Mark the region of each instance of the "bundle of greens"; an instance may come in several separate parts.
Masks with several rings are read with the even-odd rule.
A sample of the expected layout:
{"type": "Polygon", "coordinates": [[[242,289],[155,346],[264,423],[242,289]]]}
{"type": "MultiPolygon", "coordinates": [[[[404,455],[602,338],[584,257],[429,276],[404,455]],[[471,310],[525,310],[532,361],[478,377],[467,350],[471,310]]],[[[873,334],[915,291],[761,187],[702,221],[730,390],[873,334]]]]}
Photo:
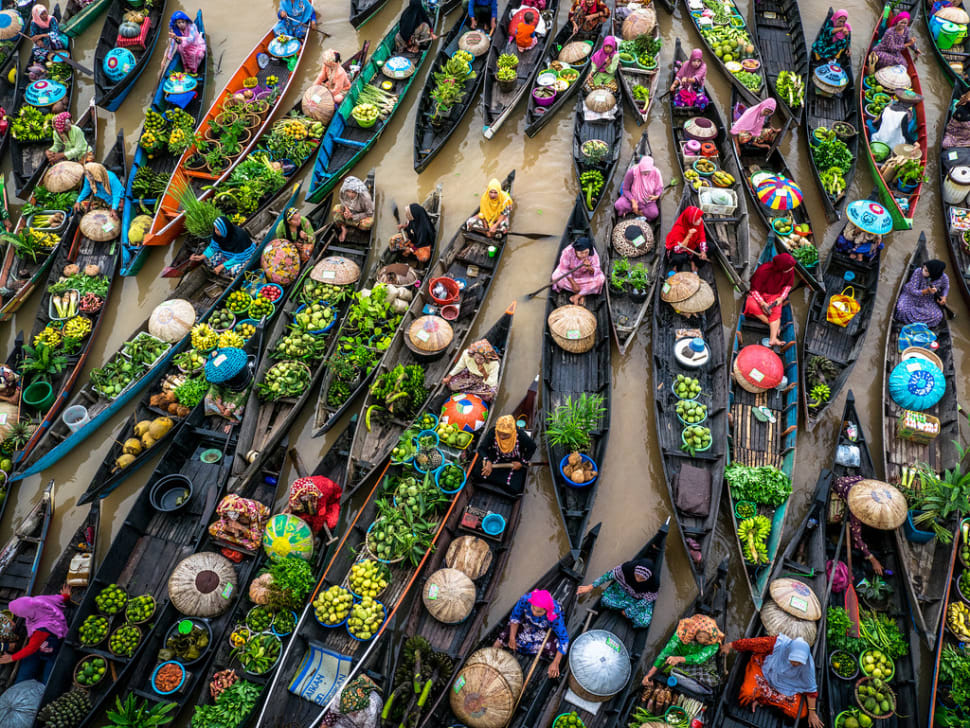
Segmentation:
{"type": "Polygon", "coordinates": [[[769,506],[777,506],[787,501],[792,491],[792,485],[789,477],[773,466],[750,467],[736,462],[730,464],[725,471],[725,477],[730,487],[731,496],[735,501],[746,500],[769,506]]]}
{"type": "Polygon", "coordinates": [[[452,56],[434,76],[436,85],[431,93],[431,97],[434,102],[434,109],[431,119],[432,123],[448,115],[453,107],[461,103],[466,94],[466,84],[468,80],[475,78],[477,74],[472,70],[470,65],[462,56],[452,56]]]}
{"type": "Polygon", "coordinates": [[[779,96],[792,108],[798,108],[803,104],[805,90],[803,80],[801,76],[793,71],[783,70],[779,74],[776,80],[776,90],[779,96]]]}
{"type": "Polygon", "coordinates": [[[191,186],[183,176],[179,175],[172,182],[173,193],[185,215],[185,227],[189,234],[195,238],[204,239],[211,237],[214,223],[222,214],[219,208],[211,202],[199,200],[191,186]]]}
{"type": "Polygon", "coordinates": [[[248,717],[256,706],[263,687],[245,680],[238,680],[219,694],[212,705],[196,705],[190,724],[191,728],[236,728],[244,719],[248,717]]]}
{"type": "Polygon", "coordinates": [[[392,369],[379,375],[372,386],[370,392],[376,403],[368,408],[367,417],[368,431],[371,412],[374,408],[385,409],[394,416],[407,419],[416,416],[429,391],[425,384],[425,372],[421,365],[407,365],[399,364],[392,369]]]}
{"type": "Polygon", "coordinates": [[[826,618],[826,647],[830,653],[839,650],[855,655],[861,654],[861,652],[869,647],[869,643],[865,639],[855,637],[850,633],[854,630],[851,619],[845,609],[841,607],[828,607],[826,618]]]}
{"type": "Polygon", "coordinates": [[[812,157],[817,169],[822,170],[838,169],[843,176],[848,173],[853,166],[854,158],[847,145],[840,139],[834,136],[811,147],[812,157]]]}
{"type": "Polygon", "coordinates": [[[266,154],[256,154],[246,158],[235,167],[226,180],[219,186],[212,203],[226,214],[238,213],[245,218],[254,213],[262,202],[284,186],[286,179],[279,166],[274,164],[266,154]]]}

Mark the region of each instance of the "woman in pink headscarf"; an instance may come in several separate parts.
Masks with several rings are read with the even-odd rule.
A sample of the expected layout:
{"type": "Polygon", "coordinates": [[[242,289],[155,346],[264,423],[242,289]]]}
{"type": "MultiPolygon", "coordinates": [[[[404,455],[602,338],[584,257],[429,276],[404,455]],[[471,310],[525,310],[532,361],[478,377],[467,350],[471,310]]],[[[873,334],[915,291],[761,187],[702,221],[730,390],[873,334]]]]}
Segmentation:
{"type": "Polygon", "coordinates": [[[848,22],[848,12],[842,8],[832,14],[831,18],[826,21],[812,47],[814,60],[822,63],[843,62],[843,54],[846,59],[851,55],[851,27],[848,22]]]}
{"type": "Polygon", "coordinates": [[[552,275],[554,290],[571,292],[570,302],[575,305],[584,305],[586,296],[600,294],[606,279],[592,240],[587,237],[581,237],[571,244],[566,246],[560,256],[557,266],[552,275]]]}
{"type": "Polygon", "coordinates": [[[691,53],[690,58],[681,65],[676,74],[670,89],[671,92],[683,87],[692,89],[698,91],[702,89],[706,80],[707,67],[703,60],[703,53],[701,49],[694,49],[691,53]]]}
{"type": "Polygon", "coordinates": [[[663,180],[660,171],[655,167],[653,157],[646,155],[641,158],[638,164],[627,171],[623,179],[621,195],[614,205],[617,215],[621,217],[626,215],[633,214],[641,215],[649,221],[655,220],[659,214],[658,201],[663,190],[663,180]]]}
{"type": "Polygon", "coordinates": [[[551,661],[546,674],[551,678],[559,677],[559,666],[568,649],[569,637],[565,624],[562,605],[546,590],[536,590],[525,594],[519,598],[512,610],[509,624],[505,627],[493,646],[498,647],[505,645],[515,653],[536,655],[541,649],[543,658],[551,661]],[[550,632],[547,640],[546,632],[550,632]]]}
{"type": "Polygon", "coordinates": [[[323,85],[331,92],[335,105],[339,105],[345,97],[352,85],[348,75],[341,65],[338,53],[332,49],[326,49],[323,54],[321,70],[314,81],[314,85],[323,85]]]}
{"type": "Polygon", "coordinates": [[[24,620],[28,642],[18,651],[0,656],[0,665],[20,661],[16,682],[36,680],[46,683],[54,664],[54,658],[61,641],[67,634],[68,626],[64,610],[70,599],[70,588],[65,585],[60,594],[18,598],[9,603],[8,608],[13,615],[24,620]]]}
{"type": "Polygon", "coordinates": [[[892,66],[900,65],[905,66],[906,60],[903,55],[904,50],[910,50],[918,56],[920,52],[915,45],[915,41],[910,36],[910,16],[908,12],[903,11],[896,14],[890,21],[890,27],[885,30],[882,37],[873,49],[869,56],[870,62],[874,64],[876,70],[892,66]]]}
{"type": "Polygon", "coordinates": [[[57,19],[49,13],[43,4],[39,3],[32,6],[30,22],[26,33],[34,45],[32,52],[33,61],[40,64],[47,63],[49,51],[67,49],[67,38],[59,32],[59,25],[57,19]]]}
{"type": "Polygon", "coordinates": [[[606,36],[599,50],[592,54],[590,75],[586,85],[590,88],[595,88],[605,85],[614,80],[619,63],[618,42],[615,36],[606,36]]]}
{"type": "Polygon", "coordinates": [[[731,134],[736,137],[740,145],[748,145],[761,148],[769,148],[780,130],[770,126],[770,118],[777,108],[776,100],[769,98],[743,111],[733,124],[730,130],[731,134]]]}
{"type": "Polygon", "coordinates": [[[53,131],[51,147],[46,151],[47,160],[52,164],[65,159],[71,161],[82,163],[93,160],[93,153],[82,129],[73,123],[70,112],[63,112],[54,116],[52,122],[53,131]]]}

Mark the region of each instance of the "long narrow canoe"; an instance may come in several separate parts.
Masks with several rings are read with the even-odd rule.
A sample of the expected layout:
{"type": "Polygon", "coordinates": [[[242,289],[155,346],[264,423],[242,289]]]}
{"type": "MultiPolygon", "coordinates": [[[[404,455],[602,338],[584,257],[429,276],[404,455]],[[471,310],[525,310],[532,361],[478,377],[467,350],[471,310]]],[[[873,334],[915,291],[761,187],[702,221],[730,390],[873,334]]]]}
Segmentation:
{"type": "MultiPolygon", "coordinates": [[[[798,427],[798,382],[797,338],[790,301],[782,309],[779,337],[784,343],[780,352],[787,381],[784,387],[757,394],[743,389],[732,376],[729,397],[730,418],[729,441],[729,461],[752,467],[771,465],[791,479],[794,475],[795,450],[798,427]]],[[[776,507],[758,506],[758,514],[771,519],[771,532],[767,540],[767,564],[752,564],[745,560],[745,575],[756,610],[760,610],[768,587],[768,581],[781,545],[788,506],[788,501],[776,507]]],[[[768,326],[741,313],[736,330],[731,360],[732,368],[739,351],[747,345],[758,344],[768,336],[768,326]]],[[[759,264],[770,261],[776,252],[773,236],[769,231],[769,239],[760,256],[759,264]]],[[[736,541],[739,521],[734,511],[735,501],[732,495],[729,500],[736,541]]],[[[745,559],[738,541],[739,554],[745,559]]]]}
{"type": "MultiPolygon", "coordinates": [[[[128,72],[119,80],[111,79],[105,71],[105,61],[109,53],[118,46],[120,37],[119,30],[130,8],[125,3],[117,2],[110,5],[95,52],[94,67],[95,104],[109,111],[116,111],[120,106],[150,62],[159,37],[163,35],[167,36],[169,31],[166,21],[166,10],[167,0],[157,0],[141,8],[143,13],[147,10],[138,40],[127,46],[136,60],[128,72]],[[149,27],[145,28],[145,23],[149,23],[149,27]]],[[[129,42],[135,39],[125,39],[129,42]]]]}
{"type": "MultiPolygon", "coordinates": [[[[317,153],[307,198],[313,202],[320,202],[341,180],[345,175],[374,145],[391,123],[396,113],[402,106],[431,48],[431,43],[416,54],[407,52],[397,53],[395,49],[395,38],[399,27],[397,22],[382,40],[336,110],[322,139],[317,153]],[[360,103],[361,96],[377,92],[388,95],[387,107],[383,108],[375,123],[368,127],[361,126],[352,116],[353,109],[360,103]],[[413,72],[405,78],[390,78],[383,72],[384,64],[393,58],[403,59],[413,67],[413,72]],[[387,80],[392,84],[390,89],[381,88],[387,80]]],[[[425,6],[433,21],[434,29],[438,25],[439,7],[425,0],[425,6]]]]}
{"type": "MultiPolygon", "coordinates": [[[[892,398],[889,387],[890,375],[903,360],[898,338],[903,325],[893,315],[885,346],[882,416],[884,480],[894,485],[901,485],[908,469],[924,463],[941,478],[945,471],[958,466],[961,458],[956,446],[960,441],[960,422],[963,418],[959,404],[953,352],[954,343],[946,316],[933,329],[938,347],[934,352],[941,362],[945,385],[944,395],[936,404],[921,411],[940,420],[940,433],[928,444],[921,444],[897,437],[897,422],[905,411],[892,398]]],[[[948,564],[949,550],[934,537],[924,544],[908,540],[901,529],[896,529],[895,536],[916,628],[928,645],[933,649],[942,613],[946,584],[941,577],[948,564]]],[[[926,246],[925,234],[921,233],[919,240],[903,276],[892,309],[895,313],[896,304],[911,276],[930,259],[926,246]]],[[[957,522],[955,518],[941,525],[952,532],[956,530],[957,522]]]]}
{"type": "MultiPolygon", "coordinates": [[[[905,193],[899,190],[892,181],[885,178],[881,171],[881,165],[873,158],[868,126],[864,126],[864,155],[867,160],[879,193],[880,199],[892,216],[895,229],[908,230],[912,228],[916,210],[924,184],[922,178],[913,190],[905,193]]],[[[918,143],[921,155],[920,162],[925,173],[928,156],[927,125],[924,100],[920,100],[915,106],[917,130],[917,138],[913,141],[918,143]]],[[[870,71],[868,58],[872,50],[888,27],[888,19],[891,13],[890,6],[886,4],[881,17],[874,30],[865,56],[866,60],[862,74],[864,78],[870,71]]],[[[912,91],[922,97],[922,90],[915,61],[907,49],[902,53],[906,61],[906,68],[910,81],[912,91]]],[[[865,83],[859,83],[857,88],[858,96],[858,108],[861,119],[866,105],[865,96],[865,83]]]]}
{"type": "MultiPolygon", "coordinates": [[[[157,200],[153,198],[143,198],[134,189],[135,176],[144,167],[159,175],[171,175],[180,158],[169,153],[166,147],[150,154],[138,143],[126,183],[122,220],[121,276],[134,276],[140,271],[150,249],[146,246],[132,244],[129,239],[129,228],[132,220],[142,213],[142,206],[153,211],[157,200]]],[[[184,106],[184,111],[189,114],[197,126],[203,113],[207,85],[210,73],[210,54],[207,53],[195,76],[197,83],[194,98],[184,106]]],[[[167,102],[164,86],[168,78],[174,73],[180,73],[184,71],[180,55],[176,53],[160,77],[148,109],[161,114],[176,107],[167,102]]],[[[194,21],[198,32],[205,38],[205,32],[202,11],[199,10],[194,21]]],[[[139,139],[145,131],[143,126],[139,139]]]]}
{"type": "Polygon", "coordinates": [[[355,29],[359,29],[370,19],[382,9],[388,0],[350,0],[350,22],[355,29]]]}
{"type": "Polygon", "coordinates": [[[546,34],[540,38],[534,47],[524,52],[518,51],[513,38],[510,39],[509,25],[514,3],[509,3],[496,27],[495,35],[488,56],[485,83],[482,100],[483,132],[486,139],[491,139],[512,113],[522,98],[530,89],[551,44],[554,40],[553,31],[559,8],[559,0],[548,0],[542,15],[546,28],[546,34]],[[514,86],[508,91],[502,89],[497,81],[498,59],[503,54],[511,54],[519,58],[514,86]]]}
{"type": "MultiPolygon", "coordinates": [[[[575,404],[583,394],[601,398],[600,406],[605,410],[597,426],[590,433],[591,446],[587,449],[599,472],[597,480],[581,488],[569,485],[560,469],[560,462],[569,456],[570,452],[546,438],[546,449],[549,469],[555,488],[558,508],[571,548],[580,548],[599,485],[603,480],[602,472],[609,433],[612,386],[611,343],[608,306],[604,293],[586,296],[586,307],[596,318],[596,328],[591,348],[584,353],[572,353],[564,349],[554,340],[548,325],[549,317],[557,307],[569,304],[569,292],[549,291],[542,342],[541,393],[542,421],[547,422],[550,415],[569,400],[575,404]]],[[[558,248],[557,261],[565,248],[581,237],[592,237],[584,201],[578,196],[558,248]]],[[[595,242],[601,261],[606,257],[599,240],[595,242]]]]}
{"type": "Polygon", "coordinates": [[[786,114],[796,125],[801,124],[805,107],[804,98],[810,86],[814,86],[810,77],[809,56],[797,0],[765,0],[752,7],[753,23],[750,27],[753,38],[759,50],[766,78],[770,91],[786,114]],[[800,100],[796,97],[794,101],[777,89],[778,76],[783,70],[797,74],[801,81],[805,92],[800,100]]]}
{"type": "MultiPolygon", "coordinates": [[[[13,108],[21,93],[22,76],[20,59],[18,54],[12,54],[0,69],[0,105],[4,108],[13,108]],[[11,82],[10,77],[12,73],[15,79],[11,82]]],[[[9,127],[6,131],[0,135],[0,157],[5,153],[11,135],[9,127]]]]}
{"type": "Polygon", "coordinates": [[[260,135],[270,127],[293,81],[306,50],[306,43],[301,43],[295,58],[281,59],[269,54],[269,47],[276,37],[271,28],[243,61],[216,97],[196,131],[197,136],[206,134],[217,117],[223,110],[223,105],[237,93],[245,90],[244,82],[250,78],[256,78],[259,84],[256,88],[262,90],[258,99],[248,102],[245,108],[250,109],[259,117],[259,124],[251,130],[250,140],[241,146],[240,153],[217,175],[202,170],[194,171],[187,167],[196,153],[196,145],[191,146],[183,153],[154,217],[151,228],[145,237],[145,245],[159,246],[171,244],[184,230],[184,215],[176,195],[179,183],[187,179],[200,199],[208,199],[212,187],[228,177],[237,164],[246,158],[255,146],[260,135]],[[270,75],[278,79],[271,91],[266,83],[270,75]],[[264,56],[270,60],[262,67],[257,59],[264,56]],[[265,110],[259,110],[265,104],[265,110]]]}
{"type": "MultiPolygon", "coordinates": [[[[970,147],[943,147],[945,130],[940,139],[938,173],[939,171],[939,192],[946,233],[946,242],[952,267],[947,273],[952,286],[957,286],[965,302],[970,303],[970,243],[966,242],[964,227],[970,227],[963,216],[962,210],[966,209],[967,203],[965,197],[957,201],[956,191],[950,193],[951,186],[948,182],[948,173],[955,167],[970,166],[970,147]],[[956,200],[952,205],[947,199],[956,200]]],[[[954,85],[953,94],[945,118],[944,131],[949,122],[959,99],[968,89],[967,83],[958,80],[954,85]]]]}
{"type": "MultiPolygon", "coordinates": [[[[933,0],[917,0],[919,9],[921,9],[926,29],[935,58],[947,81],[951,84],[966,80],[970,71],[970,53],[968,53],[967,42],[965,37],[952,44],[947,33],[942,34],[945,40],[941,43],[939,29],[939,21],[935,21],[932,12],[933,0]]],[[[910,23],[911,27],[915,20],[914,16],[910,23]]],[[[962,4],[956,8],[963,10],[962,4]]]]}
{"type": "Polygon", "coordinates": [[[83,5],[74,0],[68,0],[62,21],[59,27],[60,32],[72,38],[78,37],[112,4],[112,0],[95,0],[83,5]]]}
{"type": "MultiPolygon", "coordinates": [[[[844,176],[845,188],[842,192],[830,193],[823,186],[820,175],[827,170],[819,169],[813,154],[809,155],[814,177],[822,195],[822,201],[829,223],[840,219],[848,200],[848,192],[852,186],[858,162],[860,129],[859,111],[855,97],[855,78],[850,57],[844,57],[845,64],[837,64],[847,77],[847,85],[838,95],[823,95],[813,81],[816,69],[822,66],[830,65],[830,61],[816,61],[813,53],[810,60],[809,78],[806,82],[805,119],[806,123],[804,135],[811,149],[811,139],[814,131],[821,128],[833,130],[838,123],[851,125],[855,132],[847,138],[840,137],[850,150],[852,157],[851,167],[844,176]]],[[[830,7],[826,19],[819,31],[819,36],[834,12],[830,7]]]]}
{"type": "Polygon", "coordinates": [[[612,178],[618,166],[620,154],[622,150],[623,128],[623,105],[621,97],[617,96],[614,114],[610,119],[587,120],[585,113],[585,100],[581,94],[576,104],[572,142],[573,169],[577,185],[582,191],[582,175],[588,172],[598,172],[602,175],[603,183],[601,190],[588,194],[581,192],[587,216],[591,219],[610,188],[612,178]],[[598,140],[606,144],[608,151],[602,160],[592,164],[582,152],[584,142],[598,140]]]}
{"type": "MultiPolygon", "coordinates": [[[[649,70],[636,65],[620,65],[617,74],[623,93],[628,103],[633,110],[633,117],[639,127],[648,121],[650,110],[656,98],[656,91],[660,77],[660,52],[655,56],[656,66],[649,70]],[[646,101],[637,97],[635,91],[638,87],[647,91],[646,101]]],[[[611,19],[613,29],[612,34],[617,40],[622,40],[622,20],[613,12],[611,19]]],[[[651,36],[654,41],[661,40],[659,23],[654,26],[651,36]]]]}
{"type": "Polygon", "coordinates": [[[52,566],[45,583],[39,589],[41,594],[52,595],[60,593],[65,584],[71,588],[71,599],[65,610],[68,626],[73,625],[74,618],[78,613],[77,606],[83,598],[99,564],[99,557],[102,553],[99,546],[101,505],[100,501],[96,501],[89,506],[86,516],[75,531],[67,545],[52,566]],[[87,584],[69,583],[69,577],[73,561],[79,557],[88,560],[90,567],[90,573],[87,584]]]}
{"type": "MultiPolygon", "coordinates": [[[[61,419],[56,420],[23,465],[24,470],[15,477],[23,478],[45,469],[58,461],[97,430],[158,377],[174,356],[184,348],[190,338],[187,334],[178,341],[149,368],[140,379],[136,379],[112,399],[99,394],[90,381],[67,404],[85,406],[89,421],[73,432],[61,419]]],[[[262,248],[271,240],[285,209],[295,203],[301,187],[294,184],[289,200],[277,210],[266,210],[262,218],[249,220],[245,228],[253,238],[262,242],[258,244],[248,266],[243,267],[236,276],[230,279],[219,277],[201,266],[187,274],[167,300],[184,299],[191,303],[199,320],[209,315],[235,287],[241,283],[249,268],[258,267],[262,248]]],[[[148,316],[127,340],[131,340],[148,329],[148,316]]]]}
{"type": "MultiPolygon", "coordinates": [[[[77,349],[66,355],[67,362],[63,371],[48,378],[54,397],[53,402],[43,411],[34,410],[24,401],[23,392],[30,384],[25,384],[21,394],[20,413],[21,421],[30,421],[35,430],[23,448],[14,454],[13,461],[15,470],[28,458],[60,413],[81,374],[101,327],[114,286],[118,261],[118,238],[105,242],[93,241],[81,232],[80,226],[76,226],[73,240],[69,247],[61,246],[50,269],[47,289],[41,297],[30,337],[31,343],[49,324],[55,329],[64,319],[57,319],[51,315],[56,312],[49,288],[59,281],[67,264],[74,264],[83,272],[88,266],[96,266],[100,271],[98,275],[106,278],[108,286],[103,305],[98,311],[84,315],[91,323],[90,331],[81,341],[77,349]]],[[[122,130],[104,161],[104,166],[121,179],[126,173],[125,142],[122,130]]],[[[65,351],[60,347],[52,347],[53,354],[65,351]]]]}

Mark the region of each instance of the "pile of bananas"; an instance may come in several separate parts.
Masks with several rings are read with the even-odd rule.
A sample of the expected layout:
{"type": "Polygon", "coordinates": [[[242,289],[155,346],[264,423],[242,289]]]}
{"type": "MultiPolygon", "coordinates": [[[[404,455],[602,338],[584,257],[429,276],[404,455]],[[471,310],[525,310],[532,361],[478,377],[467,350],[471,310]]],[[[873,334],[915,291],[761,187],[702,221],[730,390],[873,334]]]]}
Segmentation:
{"type": "Polygon", "coordinates": [[[60,240],[59,236],[53,233],[43,231],[32,228],[28,228],[28,233],[33,243],[42,247],[50,249],[58,245],[60,240]]]}
{"type": "Polygon", "coordinates": [[[728,172],[719,169],[712,174],[711,179],[714,186],[724,188],[730,187],[735,184],[735,178],[728,172]]]}
{"type": "Polygon", "coordinates": [[[766,516],[757,515],[740,522],[738,526],[738,536],[741,543],[742,551],[745,561],[751,564],[765,564],[769,563],[766,541],[771,532],[771,522],[766,516]]]}
{"type": "Polygon", "coordinates": [[[191,344],[194,349],[202,352],[209,351],[218,345],[219,334],[207,324],[202,323],[194,326],[191,331],[191,344]]]}
{"type": "Polygon", "coordinates": [[[946,617],[946,623],[948,627],[960,641],[970,641],[970,608],[964,602],[953,602],[947,606],[946,617]]]}
{"type": "Polygon", "coordinates": [[[77,316],[68,321],[65,326],[63,332],[67,338],[78,339],[82,339],[88,335],[92,328],[91,320],[85,317],[77,316]]]}
{"type": "Polygon", "coordinates": [[[219,334],[218,343],[218,348],[242,348],[246,342],[241,335],[232,331],[225,331],[219,334]]]}
{"type": "Polygon", "coordinates": [[[707,181],[698,174],[698,172],[691,168],[685,170],[684,175],[685,181],[695,190],[699,190],[708,185],[707,181]]]}
{"type": "Polygon", "coordinates": [[[301,141],[306,139],[308,134],[306,126],[298,120],[294,119],[284,119],[277,122],[273,128],[273,132],[278,133],[288,139],[295,141],[301,141]]]}
{"type": "Polygon", "coordinates": [[[43,344],[52,349],[57,348],[60,344],[63,337],[61,333],[48,325],[33,337],[33,344],[36,348],[39,344],[43,344]]]}

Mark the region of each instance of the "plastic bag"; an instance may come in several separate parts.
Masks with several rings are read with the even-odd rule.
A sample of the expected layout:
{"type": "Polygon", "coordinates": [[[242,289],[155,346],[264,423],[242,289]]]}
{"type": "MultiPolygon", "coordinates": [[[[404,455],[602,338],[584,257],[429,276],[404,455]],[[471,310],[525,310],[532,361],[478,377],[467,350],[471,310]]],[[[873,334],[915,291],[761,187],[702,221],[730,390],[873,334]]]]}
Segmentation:
{"type": "Polygon", "coordinates": [[[859,467],[861,463],[860,451],[858,446],[854,445],[838,445],[835,460],[836,464],[846,467],[859,467]]]}
{"type": "Polygon", "coordinates": [[[12,686],[0,695],[0,723],[6,728],[30,728],[33,724],[41,702],[44,691],[44,684],[34,680],[28,680],[12,686]]]}

